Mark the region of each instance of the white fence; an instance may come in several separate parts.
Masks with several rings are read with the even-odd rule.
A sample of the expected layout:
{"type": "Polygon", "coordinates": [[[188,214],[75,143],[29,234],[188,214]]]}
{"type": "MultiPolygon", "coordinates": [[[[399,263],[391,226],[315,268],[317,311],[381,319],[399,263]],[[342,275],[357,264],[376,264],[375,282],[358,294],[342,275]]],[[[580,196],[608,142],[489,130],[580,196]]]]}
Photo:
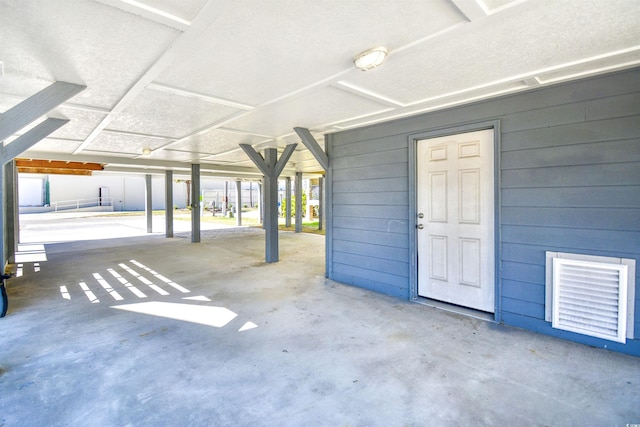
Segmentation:
{"type": "Polygon", "coordinates": [[[113,198],[109,197],[96,197],[98,198],[83,199],[79,199],[64,201],[55,202],[51,203],[52,210],[57,212],[64,210],[76,210],[99,207],[100,208],[105,208],[105,210],[113,210],[113,198]]]}

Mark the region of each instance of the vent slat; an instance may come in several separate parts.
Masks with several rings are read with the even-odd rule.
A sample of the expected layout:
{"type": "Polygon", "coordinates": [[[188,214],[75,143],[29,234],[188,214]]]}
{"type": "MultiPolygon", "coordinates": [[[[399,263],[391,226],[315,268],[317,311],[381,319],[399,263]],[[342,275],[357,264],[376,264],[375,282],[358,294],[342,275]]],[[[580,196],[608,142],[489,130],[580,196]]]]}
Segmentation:
{"type": "Polygon", "coordinates": [[[626,267],[619,264],[565,259],[557,257],[553,259],[554,274],[553,291],[553,327],[570,331],[621,342],[625,342],[624,329],[624,322],[626,311],[626,300],[622,301],[621,285],[622,275],[627,273],[626,267]]]}
{"type": "Polygon", "coordinates": [[[596,292],[570,291],[566,290],[562,290],[560,294],[560,298],[567,299],[573,299],[587,301],[593,301],[597,303],[607,303],[614,304],[618,305],[618,301],[619,295],[604,294],[596,292]]]}

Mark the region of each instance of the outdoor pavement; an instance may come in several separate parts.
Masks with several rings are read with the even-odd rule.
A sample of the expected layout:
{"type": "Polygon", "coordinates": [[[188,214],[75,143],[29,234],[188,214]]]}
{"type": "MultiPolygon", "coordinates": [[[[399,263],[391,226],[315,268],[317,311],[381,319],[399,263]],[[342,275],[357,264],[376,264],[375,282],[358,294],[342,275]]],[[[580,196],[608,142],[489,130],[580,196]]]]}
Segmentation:
{"type": "MultiPolygon", "coordinates": [[[[515,426],[622,426],[640,422],[640,359],[459,315],[325,280],[324,275],[324,236],[280,232],[280,263],[264,263],[264,232],[254,228],[230,228],[204,231],[201,243],[191,244],[189,232],[177,233],[175,238],[139,233],[126,237],[38,245],[34,237],[22,249],[21,276],[8,281],[9,312],[0,322],[0,426],[515,426]]],[[[40,232],[41,241],[54,242],[62,235],[114,235],[123,225],[108,225],[85,217],[22,225],[40,232]]]]}

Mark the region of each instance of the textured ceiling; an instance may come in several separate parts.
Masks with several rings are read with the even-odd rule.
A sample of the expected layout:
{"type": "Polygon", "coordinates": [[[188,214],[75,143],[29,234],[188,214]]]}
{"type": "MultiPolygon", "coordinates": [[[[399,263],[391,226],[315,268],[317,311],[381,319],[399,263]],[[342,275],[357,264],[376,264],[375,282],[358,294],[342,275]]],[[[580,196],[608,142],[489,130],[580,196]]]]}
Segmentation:
{"type": "MultiPolygon", "coordinates": [[[[188,170],[191,163],[200,163],[202,170],[238,178],[250,178],[259,174],[238,144],[251,144],[258,150],[300,141],[292,128],[307,127],[321,144],[323,134],[582,77],[640,65],[640,3],[636,0],[262,0],[0,0],[0,113],[58,80],[81,84],[88,88],[48,114],[71,121],[25,153],[24,158],[102,162],[108,170],[188,170]],[[391,52],[384,66],[364,73],[354,68],[352,58],[360,52],[381,44],[391,52]],[[144,157],[144,147],[153,151],[144,157]]],[[[322,169],[301,143],[284,171],[314,173],[322,169]]]]}

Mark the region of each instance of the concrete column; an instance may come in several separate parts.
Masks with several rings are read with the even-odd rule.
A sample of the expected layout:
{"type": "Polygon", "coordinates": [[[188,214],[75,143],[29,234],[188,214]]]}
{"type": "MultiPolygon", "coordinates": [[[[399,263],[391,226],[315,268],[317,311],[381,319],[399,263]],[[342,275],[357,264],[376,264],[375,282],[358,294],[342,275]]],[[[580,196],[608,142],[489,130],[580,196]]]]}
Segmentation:
{"type": "Polygon", "coordinates": [[[197,243],[201,241],[200,218],[200,164],[192,164],[191,183],[191,207],[192,243],[197,243]]]}
{"type": "Polygon", "coordinates": [[[302,185],[302,172],[296,172],[295,179],[295,194],[296,198],[295,205],[295,232],[299,234],[302,230],[302,192],[303,194],[302,185]]]}
{"type": "Polygon", "coordinates": [[[319,199],[318,214],[319,224],[318,229],[321,230],[323,229],[324,211],[324,176],[319,177],[319,199]]]}
{"type": "Polygon", "coordinates": [[[152,202],[152,176],[149,174],[145,174],[145,211],[146,221],[147,233],[152,233],[152,219],[153,215],[152,202]]]}
{"type": "Polygon", "coordinates": [[[170,169],[165,172],[165,234],[167,238],[173,237],[173,212],[174,214],[173,205],[173,173],[170,169]]]}
{"type": "Polygon", "coordinates": [[[236,225],[241,227],[242,223],[242,191],[241,184],[242,184],[240,180],[236,180],[236,225]]]}
{"type": "Polygon", "coordinates": [[[285,182],[285,197],[286,201],[285,214],[285,226],[290,228],[291,224],[291,179],[290,177],[286,177],[285,182]]]}

